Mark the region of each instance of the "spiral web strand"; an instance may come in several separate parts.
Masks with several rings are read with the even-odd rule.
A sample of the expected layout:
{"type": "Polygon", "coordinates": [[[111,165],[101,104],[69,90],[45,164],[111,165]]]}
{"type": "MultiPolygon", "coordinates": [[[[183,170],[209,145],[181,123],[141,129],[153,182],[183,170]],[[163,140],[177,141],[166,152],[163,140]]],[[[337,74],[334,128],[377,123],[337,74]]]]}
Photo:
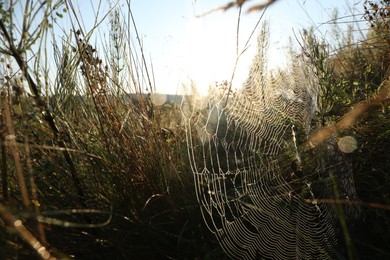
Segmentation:
{"type": "Polygon", "coordinates": [[[267,42],[264,31],[259,37],[259,47],[247,80],[242,89],[230,93],[229,84],[225,83],[213,88],[206,100],[194,100],[183,109],[186,122],[188,151],[194,178],[197,197],[201,207],[204,220],[208,227],[215,235],[226,254],[233,259],[333,259],[339,257],[338,229],[334,212],[329,204],[316,203],[317,198],[332,198],[332,185],[327,178],[320,178],[330,167],[316,166],[310,176],[294,176],[294,168],[299,168],[301,160],[297,147],[296,132],[298,128],[304,135],[309,133],[310,121],[315,108],[317,90],[315,83],[311,84],[297,61],[289,74],[281,72],[275,75],[267,74],[266,59],[267,42]],[[317,176],[315,184],[312,176],[317,176]]]}

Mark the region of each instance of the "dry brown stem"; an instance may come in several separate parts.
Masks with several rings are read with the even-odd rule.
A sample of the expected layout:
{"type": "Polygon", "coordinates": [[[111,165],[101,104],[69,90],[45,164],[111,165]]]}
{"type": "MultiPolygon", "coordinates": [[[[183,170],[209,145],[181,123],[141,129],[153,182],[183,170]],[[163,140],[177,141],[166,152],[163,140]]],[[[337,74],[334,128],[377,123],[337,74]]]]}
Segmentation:
{"type": "Polygon", "coordinates": [[[22,221],[23,220],[18,219],[14,216],[11,213],[1,202],[0,205],[0,216],[8,226],[12,229],[24,240],[36,251],[41,258],[42,259],[52,259],[50,260],[56,259],[42,244],[25,226],[22,221]]]}
{"type": "MultiPolygon", "coordinates": [[[[235,0],[237,1],[232,1],[223,6],[218,6],[220,7],[215,8],[197,16],[198,17],[202,17],[218,11],[226,11],[234,7],[242,8],[242,7],[245,2],[249,2],[249,0],[235,0]]],[[[258,11],[260,11],[277,1],[278,0],[268,0],[266,3],[254,5],[250,6],[247,10],[247,13],[258,11]]]]}
{"type": "Polygon", "coordinates": [[[3,95],[3,100],[5,119],[7,130],[7,134],[6,139],[8,139],[10,149],[12,156],[14,160],[15,170],[16,176],[18,180],[18,183],[21,194],[22,202],[25,210],[30,211],[31,209],[31,204],[27,187],[26,180],[25,180],[20,160],[19,150],[16,143],[15,134],[11,117],[10,107],[10,103],[6,94],[3,95]]]}
{"type": "Polygon", "coordinates": [[[309,149],[313,148],[322,143],[329,137],[343,130],[351,129],[357,122],[361,118],[369,112],[379,107],[386,102],[390,101],[390,76],[389,79],[383,82],[383,87],[379,91],[375,98],[368,99],[364,100],[351,107],[349,111],[336,123],[323,128],[317,132],[312,135],[307,142],[303,145],[304,149],[309,149]]]}

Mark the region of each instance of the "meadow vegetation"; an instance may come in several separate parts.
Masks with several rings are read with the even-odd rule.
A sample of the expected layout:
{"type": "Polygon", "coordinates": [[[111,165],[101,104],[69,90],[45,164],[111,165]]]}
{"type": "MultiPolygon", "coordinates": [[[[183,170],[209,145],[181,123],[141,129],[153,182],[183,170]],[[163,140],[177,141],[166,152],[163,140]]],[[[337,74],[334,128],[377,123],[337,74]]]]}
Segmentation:
{"type": "MultiPolygon", "coordinates": [[[[107,42],[95,47],[90,38],[99,31],[99,22],[90,32],[83,31],[80,21],[69,1],[0,1],[0,138],[1,142],[0,231],[0,259],[76,258],[155,259],[221,259],[225,257],[216,240],[204,225],[195,193],[193,179],[187,156],[185,132],[181,117],[180,105],[176,103],[154,104],[150,97],[154,92],[153,74],[144,57],[141,41],[136,50],[125,28],[136,26],[132,16],[124,19],[114,7],[106,17],[110,24],[107,42]],[[71,31],[58,42],[55,29],[65,16],[70,16],[72,23],[71,31]],[[47,54],[51,48],[53,55],[47,54]]],[[[299,40],[301,47],[293,55],[304,55],[308,63],[314,66],[320,85],[317,114],[312,127],[318,129],[337,123],[355,104],[375,102],[374,106],[358,116],[352,127],[340,130],[345,135],[352,135],[360,142],[356,152],[345,155],[352,165],[356,189],[366,213],[360,224],[351,232],[353,241],[361,257],[390,257],[389,207],[390,203],[390,123],[389,83],[390,41],[390,6],[388,1],[373,2],[366,2],[361,37],[356,37],[355,31],[341,32],[336,50],[309,28],[303,30],[299,40]],[[385,96],[375,103],[378,93],[385,96]]]]}

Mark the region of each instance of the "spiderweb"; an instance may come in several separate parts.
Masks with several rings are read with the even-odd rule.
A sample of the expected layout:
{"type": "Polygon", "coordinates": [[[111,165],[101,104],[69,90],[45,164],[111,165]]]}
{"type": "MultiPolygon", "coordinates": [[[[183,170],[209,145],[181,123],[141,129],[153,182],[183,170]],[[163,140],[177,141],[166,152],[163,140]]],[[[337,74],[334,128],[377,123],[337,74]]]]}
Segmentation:
{"type": "MultiPolygon", "coordinates": [[[[201,207],[204,220],[208,227],[215,235],[226,254],[233,259],[332,259],[340,257],[339,229],[332,205],[316,202],[321,198],[332,198],[334,194],[331,173],[347,172],[345,164],[331,162],[327,158],[336,157],[335,147],[329,144],[314,151],[298,153],[298,143],[309,134],[311,121],[315,108],[317,91],[315,79],[310,79],[297,59],[290,72],[268,73],[266,66],[268,41],[263,30],[258,39],[258,52],[252,64],[248,78],[241,89],[230,92],[230,85],[226,82],[211,89],[207,99],[194,99],[183,107],[186,125],[188,151],[195,183],[196,194],[201,207]]],[[[355,193],[353,187],[346,194],[352,197],[355,193]]],[[[345,177],[349,184],[351,175],[338,175],[345,177]]]]}

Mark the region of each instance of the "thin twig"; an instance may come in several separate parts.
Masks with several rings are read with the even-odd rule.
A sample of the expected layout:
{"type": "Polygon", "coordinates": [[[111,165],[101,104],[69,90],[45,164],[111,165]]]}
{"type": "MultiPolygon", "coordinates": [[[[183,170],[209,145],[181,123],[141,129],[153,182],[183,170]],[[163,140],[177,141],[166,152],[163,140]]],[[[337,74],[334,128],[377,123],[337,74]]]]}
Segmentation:
{"type": "Polygon", "coordinates": [[[380,203],[372,202],[365,202],[358,200],[338,199],[306,199],[305,201],[309,203],[315,204],[320,203],[335,204],[354,205],[358,205],[363,206],[369,208],[381,209],[390,211],[390,205],[385,205],[380,203]]]}
{"type": "Polygon", "coordinates": [[[144,54],[143,46],[141,42],[141,41],[133,15],[131,10],[129,7],[129,11],[130,15],[134,28],[136,35],[136,36],[141,53],[142,61],[145,67],[144,70],[145,70],[148,81],[149,87],[150,87],[150,91],[152,91],[153,87],[151,83],[151,80],[149,74],[148,68],[146,62],[146,60],[144,54]]]}
{"type": "Polygon", "coordinates": [[[267,5],[264,10],[263,12],[257,21],[256,24],[253,29],[244,46],[243,49],[240,54],[238,54],[239,36],[240,21],[241,13],[241,7],[240,7],[237,25],[236,45],[236,58],[235,63],[230,81],[229,88],[227,94],[225,105],[226,108],[226,106],[228,101],[232,86],[232,84],[235,74],[238,64],[240,58],[243,54],[249,47],[249,43],[253,36],[265,13],[267,9],[268,5],[267,5]]]}
{"type": "Polygon", "coordinates": [[[41,258],[42,259],[49,259],[51,260],[56,259],[42,244],[24,225],[22,221],[23,220],[18,219],[12,215],[8,209],[1,203],[0,204],[0,216],[4,221],[11,229],[15,230],[18,235],[34,249],[41,258]]]}

